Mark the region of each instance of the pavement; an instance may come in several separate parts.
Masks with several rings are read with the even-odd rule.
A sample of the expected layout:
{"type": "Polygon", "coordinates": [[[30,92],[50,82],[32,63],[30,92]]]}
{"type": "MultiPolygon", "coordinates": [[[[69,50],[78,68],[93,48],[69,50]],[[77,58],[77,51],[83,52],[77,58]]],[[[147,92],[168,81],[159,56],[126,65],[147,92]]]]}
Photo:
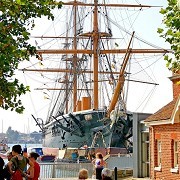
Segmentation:
{"type": "Polygon", "coordinates": [[[123,177],[125,178],[120,178],[117,180],[150,180],[150,178],[146,177],[148,178],[139,178],[127,177],[123,177]]]}
{"type": "MultiPolygon", "coordinates": [[[[124,177],[124,178],[118,178],[118,180],[150,180],[150,178],[133,178],[133,177],[124,177]]],[[[45,179],[44,178],[39,180],[78,180],[78,178],[47,178],[47,179],[45,179]]],[[[93,180],[93,179],[87,179],[87,180],[93,180]]],[[[95,180],[95,179],[94,180],[95,180]]]]}
{"type": "Polygon", "coordinates": [[[150,180],[150,178],[138,178],[128,177],[124,177],[122,178],[118,178],[118,180],[150,180]]]}

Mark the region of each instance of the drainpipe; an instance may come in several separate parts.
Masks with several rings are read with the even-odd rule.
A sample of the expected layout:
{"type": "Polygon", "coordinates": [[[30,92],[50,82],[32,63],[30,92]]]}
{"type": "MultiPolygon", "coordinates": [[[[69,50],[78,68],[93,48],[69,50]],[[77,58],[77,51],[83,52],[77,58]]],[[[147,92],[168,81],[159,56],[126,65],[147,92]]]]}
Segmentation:
{"type": "Polygon", "coordinates": [[[150,172],[151,170],[151,166],[152,168],[152,178],[153,180],[155,175],[154,172],[154,166],[155,162],[154,151],[154,130],[153,126],[150,127],[152,134],[152,146],[151,144],[152,147],[150,149],[151,152],[149,153],[151,154],[150,159],[150,172]],[[153,154],[153,156],[151,155],[153,154]],[[151,153],[152,151],[152,154],[151,153]]]}

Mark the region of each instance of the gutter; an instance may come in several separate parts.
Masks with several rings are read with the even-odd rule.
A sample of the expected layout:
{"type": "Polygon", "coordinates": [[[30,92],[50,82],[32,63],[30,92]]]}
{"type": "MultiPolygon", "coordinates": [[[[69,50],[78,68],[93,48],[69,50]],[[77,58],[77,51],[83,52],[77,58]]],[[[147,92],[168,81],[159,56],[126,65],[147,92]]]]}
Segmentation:
{"type": "Polygon", "coordinates": [[[161,120],[148,122],[144,122],[145,124],[145,126],[150,127],[150,126],[159,125],[171,124],[175,124],[172,122],[172,119],[168,119],[166,120],[161,120]]]}

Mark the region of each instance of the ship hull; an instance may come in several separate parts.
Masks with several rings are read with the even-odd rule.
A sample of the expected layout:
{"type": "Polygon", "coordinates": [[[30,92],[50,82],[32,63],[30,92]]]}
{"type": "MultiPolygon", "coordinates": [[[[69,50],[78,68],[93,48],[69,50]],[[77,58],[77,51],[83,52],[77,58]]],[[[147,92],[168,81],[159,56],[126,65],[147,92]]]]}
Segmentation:
{"type": "Polygon", "coordinates": [[[84,111],[78,112],[74,114],[70,114],[62,116],[54,117],[54,120],[44,126],[46,130],[44,134],[43,142],[43,146],[46,147],[57,148],[61,149],[69,147],[73,148],[90,147],[123,147],[126,145],[125,138],[122,142],[122,128],[120,131],[119,123],[125,127],[118,119],[114,125],[110,118],[105,118],[106,114],[104,110],[98,111],[93,110],[91,111],[84,111]]]}

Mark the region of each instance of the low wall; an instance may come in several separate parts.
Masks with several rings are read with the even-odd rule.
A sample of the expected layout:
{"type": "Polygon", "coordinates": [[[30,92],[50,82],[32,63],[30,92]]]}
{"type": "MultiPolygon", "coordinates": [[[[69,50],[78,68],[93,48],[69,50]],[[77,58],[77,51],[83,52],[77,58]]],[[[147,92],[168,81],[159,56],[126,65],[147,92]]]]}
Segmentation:
{"type": "Polygon", "coordinates": [[[133,157],[129,155],[130,156],[116,156],[114,157],[110,156],[106,161],[108,165],[108,168],[111,169],[115,169],[113,168],[117,167],[117,169],[133,169],[133,157]]]}

